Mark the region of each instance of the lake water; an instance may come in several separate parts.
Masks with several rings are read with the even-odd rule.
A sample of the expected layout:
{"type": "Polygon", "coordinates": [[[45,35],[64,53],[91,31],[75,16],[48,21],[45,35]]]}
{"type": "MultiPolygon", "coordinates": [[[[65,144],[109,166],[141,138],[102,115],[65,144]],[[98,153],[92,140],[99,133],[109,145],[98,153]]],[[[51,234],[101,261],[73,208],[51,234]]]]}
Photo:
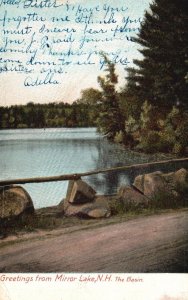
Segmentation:
{"type": "MultiPolygon", "coordinates": [[[[76,128],[72,129],[64,128],[59,128],[55,129],[32,129],[0,130],[0,180],[34,177],[50,176],[84,172],[93,170],[125,165],[129,164],[146,162],[155,158],[146,155],[134,154],[123,149],[121,146],[110,143],[107,140],[97,133],[95,128],[76,128]]],[[[133,181],[134,177],[140,173],[157,170],[159,168],[150,168],[141,170],[114,172],[90,176],[84,179],[96,190],[98,194],[111,194],[115,193],[121,184],[129,184],[133,181]]],[[[50,206],[58,204],[65,196],[68,182],[61,182],[42,183],[32,184],[25,184],[24,187],[29,193],[33,201],[35,208],[50,206]]],[[[179,165],[171,165],[160,170],[168,171],[178,169],[179,165]]]]}

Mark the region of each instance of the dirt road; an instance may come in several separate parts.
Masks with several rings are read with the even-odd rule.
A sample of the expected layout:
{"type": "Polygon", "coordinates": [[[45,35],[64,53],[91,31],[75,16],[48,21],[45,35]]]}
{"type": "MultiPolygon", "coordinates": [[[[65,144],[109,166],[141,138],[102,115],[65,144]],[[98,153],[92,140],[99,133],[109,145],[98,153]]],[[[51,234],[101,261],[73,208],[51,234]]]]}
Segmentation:
{"type": "Polygon", "coordinates": [[[0,249],[0,272],[126,272],[188,272],[188,210],[181,211],[139,218],[125,222],[103,226],[99,228],[75,231],[71,231],[63,229],[42,235],[39,233],[37,238],[24,241],[15,244],[5,245],[0,249]]]}

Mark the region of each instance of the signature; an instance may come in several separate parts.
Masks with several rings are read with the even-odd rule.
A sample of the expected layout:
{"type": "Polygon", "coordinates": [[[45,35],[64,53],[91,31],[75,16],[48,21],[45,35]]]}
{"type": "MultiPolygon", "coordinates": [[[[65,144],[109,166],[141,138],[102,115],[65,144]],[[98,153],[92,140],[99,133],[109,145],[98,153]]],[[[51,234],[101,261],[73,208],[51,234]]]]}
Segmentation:
{"type": "Polygon", "coordinates": [[[60,83],[60,82],[53,78],[54,76],[54,74],[52,73],[47,73],[45,77],[41,79],[39,76],[35,79],[34,79],[31,77],[26,77],[24,82],[24,86],[29,87],[39,86],[44,85],[56,85],[60,83]]]}

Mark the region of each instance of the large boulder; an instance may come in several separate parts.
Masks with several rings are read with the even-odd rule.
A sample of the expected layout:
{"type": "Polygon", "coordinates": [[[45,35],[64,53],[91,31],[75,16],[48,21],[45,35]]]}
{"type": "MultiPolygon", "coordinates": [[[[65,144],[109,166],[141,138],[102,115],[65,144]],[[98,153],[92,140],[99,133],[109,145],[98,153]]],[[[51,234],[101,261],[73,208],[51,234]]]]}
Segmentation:
{"type": "Polygon", "coordinates": [[[111,213],[107,199],[105,196],[96,196],[93,201],[89,203],[77,204],[71,204],[66,198],[63,202],[63,209],[66,217],[67,216],[76,216],[84,218],[105,218],[110,217],[111,213]]]}
{"type": "Polygon", "coordinates": [[[182,168],[181,169],[175,172],[174,173],[174,180],[177,187],[180,186],[182,186],[183,187],[188,185],[188,171],[186,169],[182,168]]]}
{"type": "Polygon", "coordinates": [[[188,172],[186,171],[187,170],[183,168],[179,170],[178,171],[165,174],[162,175],[165,180],[165,181],[169,188],[173,193],[174,194],[179,194],[187,192],[188,188],[188,172]]]}
{"type": "Polygon", "coordinates": [[[144,194],[144,175],[140,175],[136,176],[134,180],[133,187],[134,187],[139,191],[144,194]]]}
{"type": "Polygon", "coordinates": [[[188,173],[185,168],[184,170],[183,168],[179,170],[178,171],[169,173],[155,172],[147,174],[140,175],[136,177],[134,181],[133,186],[147,196],[150,197],[157,194],[159,192],[166,192],[173,195],[174,196],[178,196],[178,190],[179,188],[183,189],[187,187],[188,185],[188,173]]]}
{"type": "Polygon", "coordinates": [[[147,196],[150,196],[154,194],[160,190],[164,190],[165,186],[166,183],[164,178],[162,176],[162,172],[152,172],[154,173],[145,174],[137,176],[134,181],[133,186],[142,193],[147,196]]]}
{"type": "Polygon", "coordinates": [[[81,204],[91,202],[93,201],[96,194],[96,191],[90,186],[85,182],[81,180],[70,180],[69,183],[66,198],[69,203],[76,204],[81,204]]]}
{"type": "Polygon", "coordinates": [[[134,188],[130,186],[121,186],[118,191],[118,199],[119,197],[127,208],[132,207],[147,207],[148,203],[148,198],[146,197],[140,192],[134,188]]]}
{"type": "Polygon", "coordinates": [[[6,220],[6,219],[10,220],[24,214],[25,213],[32,213],[34,212],[34,208],[32,200],[30,196],[25,189],[24,189],[20,186],[12,186],[8,187],[0,187],[0,220],[6,220]]]}

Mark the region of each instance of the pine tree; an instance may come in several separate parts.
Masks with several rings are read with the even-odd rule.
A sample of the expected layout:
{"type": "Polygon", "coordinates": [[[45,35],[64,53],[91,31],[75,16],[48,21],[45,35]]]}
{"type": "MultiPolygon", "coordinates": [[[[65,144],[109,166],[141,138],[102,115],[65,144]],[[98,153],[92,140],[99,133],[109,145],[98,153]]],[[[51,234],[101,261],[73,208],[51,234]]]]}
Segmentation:
{"type": "Polygon", "coordinates": [[[155,105],[153,106],[170,108],[174,105],[181,105],[185,108],[188,108],[188,102],[187,98],[188,92],[188,84],[186,81],[186,76],[188,73],[188,64],[186,63],[188,59],[188,12],[186,0],[155,0],[150,6],[150,11],[146,12],[144,20],[141,26],[141,29],[135,41],[137,43],[141,46],[139,51],[143,54],[143,59],[133,61],[136,66],[135,68],[129,69],[127,89],[128,94],[136,95],[138,99],[142,102],[146,100],[155,105]]]}
{"type": "Polygon", "coordinates": [[[99,84],[102,90],[102,95],[101,99],[99,116],[97,122],[98,129],[110,139],[114,139],[117,133],[125,131],[124,130],[124,123],[122,115],[120,110],[119,103],[118,94],[116,90],[116,85],[118,82],[118,77],[115,73],[115,65],[107,58],[105,54],[102,54],[106,64],[106,68],[105,70],[107,73],[105,77],[98,76],[98,80],[99,84]]]}

